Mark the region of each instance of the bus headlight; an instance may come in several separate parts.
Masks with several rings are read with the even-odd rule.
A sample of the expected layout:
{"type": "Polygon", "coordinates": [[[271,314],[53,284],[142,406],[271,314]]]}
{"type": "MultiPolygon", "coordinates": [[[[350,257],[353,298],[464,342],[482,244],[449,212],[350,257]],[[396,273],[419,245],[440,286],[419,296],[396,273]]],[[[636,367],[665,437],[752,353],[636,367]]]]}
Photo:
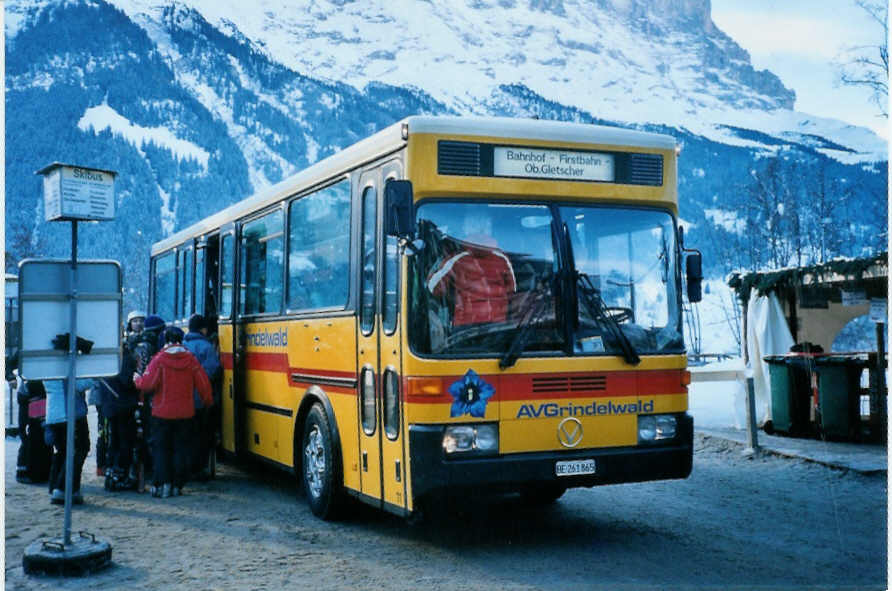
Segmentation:
{"type": "Polygon", "coordinates": [[[499,444],[498,425],[494,423],[483,423],[472,425],[451,425],[446,427],[443,438],[443,449],[448,454],[473,452],[484,453],[494,453],[498,451],[499,444]]]}
{"type": "Polygon", "coordinates": [[[638,437],[639,443],[671,439],[675,437],[677,429],[677,418],[673,415],[638,415],[638,437]]]}
{"type": "Polygon", "coordinates": [[[494,423],[484,424],[476,426],[476,448],[482,452],[494,452],[498,450],[499,446],[499,438],[498,425],[494,423]]]}
{"type": "Polygon", "coordinates": [[[651,415],[638,416],[638,436],[639,442],[653,441],[656,437],[656,423],[655,416],[651,415]]]}
{"type": "Polygon", "coordinates": [[[675,415],[656,415],[656,439],[670,439],[675,437],[677,422],[675,415]]]}

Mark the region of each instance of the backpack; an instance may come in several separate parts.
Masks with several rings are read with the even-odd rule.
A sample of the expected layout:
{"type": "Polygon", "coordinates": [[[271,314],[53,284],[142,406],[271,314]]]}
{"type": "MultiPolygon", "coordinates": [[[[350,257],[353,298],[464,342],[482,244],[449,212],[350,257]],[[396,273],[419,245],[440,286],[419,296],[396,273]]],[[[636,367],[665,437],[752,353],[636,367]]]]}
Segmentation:
{"type": "Polygon", "coordinates": [[[143,374],[153,356],[157,353],[158,349],[157,342],[157,336],[154,332],[145,330],[135,337],[130,347],[130,350],[138,373],[143,374]]]}

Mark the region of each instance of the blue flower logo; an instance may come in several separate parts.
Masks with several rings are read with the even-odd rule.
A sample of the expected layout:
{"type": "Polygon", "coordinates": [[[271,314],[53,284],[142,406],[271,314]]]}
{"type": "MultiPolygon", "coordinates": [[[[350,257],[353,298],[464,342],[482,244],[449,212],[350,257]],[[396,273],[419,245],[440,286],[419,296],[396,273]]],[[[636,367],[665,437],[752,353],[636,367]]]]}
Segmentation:
{"type": "Polygon", "coordinates": [[[463,377],[451,384],[448,391],[454,399],[451,409],[451,418],[469,414],[473,417],[484,417],[488,400],[493,396],[496,388],[482,379],[470,368],[463,377]]]}

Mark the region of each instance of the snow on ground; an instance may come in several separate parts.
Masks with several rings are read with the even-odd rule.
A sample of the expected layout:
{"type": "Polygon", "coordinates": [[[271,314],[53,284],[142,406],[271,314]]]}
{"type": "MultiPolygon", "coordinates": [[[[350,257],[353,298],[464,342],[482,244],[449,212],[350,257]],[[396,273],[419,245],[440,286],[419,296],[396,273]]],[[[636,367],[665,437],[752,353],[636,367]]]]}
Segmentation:
{"type": "Polygon", "coordinates": [[[200,163],[203,168],[207,170],[209,155],[207,151],[191,142],[177,138],[171,130],[165,127],[144,127],[133,123],[121,115],[106,103],[96,106],[87,108],[84,114],[78,123],[78,128],[84,131],[92,130],[96,134],[108,128],[113,134],[121,136],[137,148],[141,150],[144,145],[151,143],[170,150],[178,158],[184,160],[192,159],[200,163]]]}

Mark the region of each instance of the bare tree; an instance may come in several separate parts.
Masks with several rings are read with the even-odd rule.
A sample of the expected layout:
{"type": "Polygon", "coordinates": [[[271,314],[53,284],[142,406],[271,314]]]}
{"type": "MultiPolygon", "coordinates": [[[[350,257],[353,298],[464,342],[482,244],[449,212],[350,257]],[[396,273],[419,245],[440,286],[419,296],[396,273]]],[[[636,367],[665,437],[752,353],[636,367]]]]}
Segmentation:
{"type": "Polygon", "coordinates": [[[849,47],[842,51],[837,59],[840,70],[840,82],[845,85],[867,87],[872,93],[871,99],[878,108],[883,117],[888,116],[888,93],[889,75],[888,52],[888,5],[886,1],[866,0],[855,0],[855,4],[861,8],[879,27],[882,33],[875,44],[861,45],[849,47]]]}

